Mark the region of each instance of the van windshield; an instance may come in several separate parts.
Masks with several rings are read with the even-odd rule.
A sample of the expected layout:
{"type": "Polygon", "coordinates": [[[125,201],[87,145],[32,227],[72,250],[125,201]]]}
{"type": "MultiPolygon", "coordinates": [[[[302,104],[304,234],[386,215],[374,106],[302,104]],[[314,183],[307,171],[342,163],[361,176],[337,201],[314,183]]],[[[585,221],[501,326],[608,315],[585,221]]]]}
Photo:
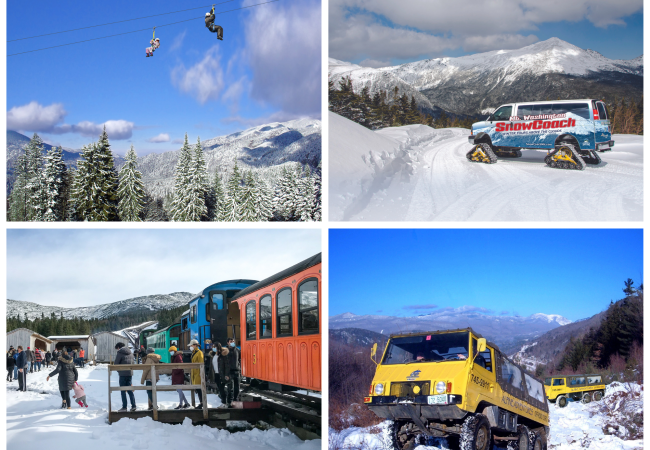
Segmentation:
{"type": "Polygon", "coordinates": [[[390,340],[384,359],[382,363],[388,365],[440,361],[467,360],[469,353],[469,332],[423,335],[395,338],[390,340]]]}

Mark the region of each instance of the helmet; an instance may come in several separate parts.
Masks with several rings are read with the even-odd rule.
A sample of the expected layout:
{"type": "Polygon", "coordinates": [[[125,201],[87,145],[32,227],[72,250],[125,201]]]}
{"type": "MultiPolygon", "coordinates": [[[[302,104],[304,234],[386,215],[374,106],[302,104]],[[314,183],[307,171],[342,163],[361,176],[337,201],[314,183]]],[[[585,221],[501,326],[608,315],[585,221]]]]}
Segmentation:
{"type": "Polygon", "coordinates": [[[208,12],[204,15],[209,16],[212,14],[209,12],[208,12]]]}

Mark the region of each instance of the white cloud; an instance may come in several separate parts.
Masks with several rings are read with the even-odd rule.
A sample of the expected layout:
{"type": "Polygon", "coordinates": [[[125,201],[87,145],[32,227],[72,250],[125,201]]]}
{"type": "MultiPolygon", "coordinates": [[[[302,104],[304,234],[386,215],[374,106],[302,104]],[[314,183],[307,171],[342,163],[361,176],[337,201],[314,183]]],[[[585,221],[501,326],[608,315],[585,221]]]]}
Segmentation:
{"type": "MultiPolygon", "coordinates": [[[[282,108],[283,111],[296,115],[320,116],[321,98],[321,2],[314,0],[302,0],[298,2],[276,3],[252,9],[246,25],[247,57],[252,70],[251,89],[251,97],[258,101],[282,108]]],[[[252,4],[252,0],[247,0],[246,4],[252,4]]]]}
{"type": "Polygon", "coordinates": [[[442,55],[445,50],[462,49],[473,52],[518,48],[536,42],[538,37],[530,33],[538,30],[539,26],[545,23],[565,21],[572,22],[587,20],[599,28],[614,25],[625,25],[624,18],[643,9],[643,0],[622,0],[614,2],[610,0],[549,0],[541,2],[537,0],[462,0],[435,0],[424,2],[420,0],[402,0],[398,9],[393,0],[329,0],[330,56],[337,59],[352,60],[365,57],[371,60],[406,59],[417,57],[434,57],[442,55]],[[387,19],[398,28],[386,25],[378,16],[387,19]]]}
{"type": "Polygon", "coordinates": [[[378,68],[379,68],[391,66],[391,65],[390,61],[386,60],[387,61],[382,61],[370,59],[366,59],[362,61],[357,64],[363,67],[378,68]]]}
{"type": "Polygon", "coordinates": [[[186,31],[183,31],[183,32],[179,34],[173,39],[172,43],[169,47],[169,52],[174,51],[180,49],[184,41],[184,39],[186,35],[186,31]]]}
{"type": "Polygon", "coordinates": [[[33,101],[25,105],[13,107],[7,112],[7,129],[23,131],[44,132],[49,132],[57,125],[63,122],[67,113],[64,109],[62,103],[55,103],[48,106],[44,106],[35,101],[33,101]]]}
{"type": "Polygon", "coordinates": [[[155,143],[159,143],[170,142],[170,137],[168,133],[162,133],[149,139],[147,139],[148,142],[155,143]]]}
{"type": "Polygon", "coordinates": [[[175,139],[170,142],[173,144],[182,144],[184,143],[184,139],[175,139]]]}
{"type": "Polygon", "coordinates": [[[122,140],[131,138],[135,123],[124,120],[110,120],[99,124],[89,121],[82,121],[77,124],[66,124],[62,123],[67,113],[59,102],[45,107],[34,100],[28,104],[11,108],[7,113],[7,129],[29,132],[40,132],[54,134],[76,133],[83,136],[98,137],[102,132],[105,125],[109,139],[122,140]]]}
{"type": "Polygon", "coordinates": [[[224,75],[220,63],[220,56],[218,53],[218,46],[215,45],[207,51],[203,59],[193,66],[188,69],[181,63],[172,70],[171,75],[172,83],[182,92],[190,95],[197,99],[199,103],[204,104],[210,100],[217,100],[224,86],[224,75]]]}

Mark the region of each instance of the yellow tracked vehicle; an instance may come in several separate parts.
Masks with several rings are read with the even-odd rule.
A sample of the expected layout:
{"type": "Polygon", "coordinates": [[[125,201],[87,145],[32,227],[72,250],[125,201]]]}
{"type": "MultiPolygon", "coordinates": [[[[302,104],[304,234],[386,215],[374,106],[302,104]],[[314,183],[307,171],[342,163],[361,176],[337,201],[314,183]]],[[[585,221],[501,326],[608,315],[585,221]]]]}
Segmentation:
{"type": "Polygon", "coordinates": [[[544,385],[545,393],[549,401],[556,403],[557,406],[564,407],[568,404],[569,400],[580,401],[584,403],[588,403],[592,401],[600,401],[605,393],[606,386],[602,381],[602,377],[597,374],[583,374],[581,375],[558,375],[546,378],[544,385]]]}
{"type": "Polygon", "coordinates": [[[508,359],[499,349],[471,329],[467,329],[391,335],[381,359],[376,362],[377,344],[372,347],[371,357],[377,366],[368,397],[364,399],[365,404],[379,417],[392,421],[391,433],[395,450],[410,450],[419,445],[431,444],[435,438],[444,437],[454,445],[466,450],[489,450],[494,445],[523,450],[546,450],[549,433],[549,412],[542,381],[508,359]]]}

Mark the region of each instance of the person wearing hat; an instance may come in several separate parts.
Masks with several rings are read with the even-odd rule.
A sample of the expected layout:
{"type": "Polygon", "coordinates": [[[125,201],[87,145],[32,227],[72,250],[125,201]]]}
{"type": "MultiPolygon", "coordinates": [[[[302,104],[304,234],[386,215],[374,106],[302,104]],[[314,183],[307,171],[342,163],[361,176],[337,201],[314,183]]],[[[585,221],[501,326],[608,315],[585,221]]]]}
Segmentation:
{"type": "Polygon", "coordinates": [[[8,383],[13,381],[14,367],[16,366],[16,362],[13,356],[14,351],[12,346],[7,353],[6,363],[7,361],[7,379],[8,383]]]}
{"type": "MultiPolygon", "coordinates": [[[[197,340],[193,339],[188,346],[192,351],[192,356],[191,363],[204,363],[204,355],[197,340]]],[[[191,369],[191,384],[196,385],[201,385],[200,369],[191,369]]],[[[200,404],[196,406],[195,409],[203,409],[202,400],[203,402],[201,389],[195,389],[199,399],[200,404]]]]}
{"type": "MultiPolygon", "coordinates": [[[[142,363],[147,365],[160,364],[161,362],[161,355],[156,354],[154,349],[150,347],[146,351],[146,356],[142,363]]],[[[143,370],[141,380],[141,384],[145,384],[147,386],[152,386],[151,373],[151,369],[150,367],[143,370]]],[[[151,390],[147,390],[149,405],[148,409],[151,410],[153,409],[153,403],[152,392],[151,390]]],[[[159,375],[160,374],[156,373],[156,382],[160,381],[159,380],[159,375]]]]}
{"type": "MultiPolygon", "coordinates": [[[[130,349],[122,342],[118,342],[115,347],[117,351],[116,357],[114,363],[115,365],[126,364],[133,364],[133,355],[130,349]]],[[[136,406],[134,394],[132,390],[127,391],[120,391],[122,400],[122,408],[118,412],[127,412],[127,392],[131,403],[131,411],[136,411],[136,406]]],[[[132,378],[133,374],[132,370],[118,370],[119,380],[119,386],[132,386],[132,378]]]]}
{"type": "MultiPolygon", "coordinates": [[[[172,385],[184,385],[185,379],[184,370],[179,368],[180,369],[172,369],[172,385]]],[[[183,362],[182,352],[178,351],[176,346],[172,345],[169,349],[169,352],[172,359],[172,363],[182,364],[183,362]]],[[[189,408],[190,406],[184,394],[182,389],[176,389],[179,396],[179,405],[173,409],[182,409],[189,408]]]]}
{"type": "Polygon", "coordinates": [[[58,374],[58,380],[59,388],[62,399],[62,409],[71,409],[70,391],[73,387],[78,379],[78,373],[73,360],[73,357],[64,351],[61,356],[59,356],[56,369],[49,374],[46,380],[49,381],[50,377],[58,374]]]}

